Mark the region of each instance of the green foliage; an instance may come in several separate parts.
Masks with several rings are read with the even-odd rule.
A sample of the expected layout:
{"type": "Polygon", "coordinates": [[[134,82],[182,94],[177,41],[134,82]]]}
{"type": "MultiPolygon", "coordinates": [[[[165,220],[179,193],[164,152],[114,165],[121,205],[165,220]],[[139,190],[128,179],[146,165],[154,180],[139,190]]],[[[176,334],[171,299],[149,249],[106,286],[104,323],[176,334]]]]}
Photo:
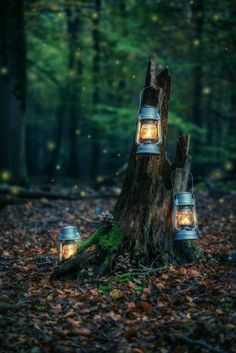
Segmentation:
{"type": "Polygon", "coordinates": [[[133,289],[135,292],[140,293],[143,291],[143,287],[141,286],[134,286],[133,289]]]}
{"type": "MultiPolygon", "coordinates": [[[[72,106],[80,132],[75,137],[81,160],[89,160],[93,151],[92,147],[94,142],[98,144],[100,152],[98,156],[100,168],[104,174],[109,174],[108,168],[116,171],[128,158],[129,150],[135,131],[139,100],[139,93],[143,87],[147,58],[154,48],[158,55],[158,69],[162,70],[167,64],[172,74],[172,87],[169,117],[168,143],[172,158],[178,133],[191,133],[195,165],[200,166],[209,166],[203,170],[207,172],[226,159],[236,160],[235,145],[235,120],[233,116],[236,102],[232,78],[236,59],[234,47],[235,31],[232,0],[217,2],[210,0],[204,1],[203,10],[198,16],[203,17],[202,39],[196,28],[193,6],[195,2],[186,2],[184,6],[176,0],[151,2],[125,1],[123,7],[117,2],[103,2],[98,32],[99,40],[98,66],[95,70],[93,60],[96,53],[93,32],[93,25],[95,6],[92,2],[88,8],[87,2],[69,2],[79,19],[79,26],[71,44],[68,29],[68,18],[64,6],[43,0],[27,4],[26,19],[28,74],[28,100],[27,121],[29,126],[33,126],[32,140],[41,159],[39,163],[44,164],[50,154],[42,143],[49,134],[57,133],[58,117],[63,119],[63,138],[61,142],[60,158],[65,165],[68,161],[68,146],[70,146],[72,126],[71,108],[72,106]],[[201,86],[199,93],[200,114],[196,122],[193,118],[196,81],[195,70],[199,65],[202,69],[200,80],[201,86]],[[98,82],[97,92],[98,96],[96,106],[93,101],[95,78],[98,82]]],[[[89,163],[85,163],[85,176],[89,173],[89,163]]],[[[66,168],[60,172],[66,174],[66,168]]]]}
{"type": "Polygon", "coordinates": [[[219,189],[221,189],[225,191],[232,191],[236,190],[236,182],[230,182],[228,183],[222,183],[219,185],[219,189]]]}
{"type": "Polygon", "coordinates": [[[132,273],[128,273],[130,272],[119,275],[115,280],[115,283],[121,283],[131,281],[133,280],[133,276],[132,273]]]}
{"type": "Polygon", "coordinates": [[[171,126],[177,127],[180,131],[182,133],[191,133],[199,135],[204,135],[205,131],[205,129],[197,126],[194,124],[188,121],[185,121],[177,114],[170,111],[168,115],[168,124],[171,126]]]}
{"type": "Polygon", "coordinates": [[[101,265],[101,266],[104,270],[108,270],[110,266],[111,260],[111,256],[109,255],[107,255],[101,265]]]}
{"type": "Polygon", "coordinates": [[[112,291],[112,287],[108,285],[103,285],[105,284],[101,285],[100,285],[98,289],[100,292],[105,293],[110,293],[112,291]]]}

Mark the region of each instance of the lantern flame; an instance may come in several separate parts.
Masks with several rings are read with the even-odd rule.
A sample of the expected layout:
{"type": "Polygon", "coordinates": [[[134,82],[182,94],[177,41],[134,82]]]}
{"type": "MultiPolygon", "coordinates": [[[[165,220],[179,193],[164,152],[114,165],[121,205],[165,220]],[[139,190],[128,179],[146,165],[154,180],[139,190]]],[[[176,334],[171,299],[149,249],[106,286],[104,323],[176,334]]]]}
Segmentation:
{"type": "Polygon", "coordinates": [[[158,139],[157,129],[157,125],[155,121],[150,124],[143,124],[141,125],[140,134],[140,142],[145,142],[146,140],[157,141],[158,139]]]}
{"type": "Polygon", "coordinates": [[[75,243],[71,244],[63,244],[62,247],[62,259],[66,260],[67,259],[68,259],[73,256],[77,253],[77,244],[75,243]]]}
{"type": "Polygon", "coordinates": [[[189,226],[194,225],[194,216],[192,210],[178,210],[177,215],[177,225],[180,226],[189,226]]]}
{"type": "Polygon", "coordinates": [[[140,134],[140,141],[141,143],[147,141],[147,140],[154,141],[158,141],[158,135],[157,122],[153,121],[153,122],[146,124],[148,123],[141,123],[140,134]]]}

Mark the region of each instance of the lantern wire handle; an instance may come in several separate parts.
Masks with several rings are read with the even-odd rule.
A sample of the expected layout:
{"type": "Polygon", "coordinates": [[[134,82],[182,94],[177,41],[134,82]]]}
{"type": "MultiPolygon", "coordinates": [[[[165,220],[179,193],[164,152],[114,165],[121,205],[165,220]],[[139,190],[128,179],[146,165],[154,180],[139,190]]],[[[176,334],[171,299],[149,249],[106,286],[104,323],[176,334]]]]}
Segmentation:
{"type": "MultiPolygon", "coordinates": [[[[175,195],[174,188],[173,177],[176,172],[176,170],[174,170],[171,175],[171,181],[173,193],[173,197],[175,195]]],[[[191,179],[191,192],[194,198],[195,198],[195,197],[193,193],[193,176],[191,172],[192,171],[189,171],[189,175],[191,179]]],[[[188,170],[186,169],[182,168],[186,171],[188,170]]]]}
{"type": "Polygon", "coordinates": [[[148,85],[150,86],[148,86],[142,87],[144,88],[140,91],[139,100],[139,106],[138,113],[140,113],[141,106],[142,102],[143,94],[146,88],[152,88],[156,90],[158,89],[156,88],[159,88],[161,93],[163,90],[161,87],[157,86],[156,87],[154,86],[148,85]]]}

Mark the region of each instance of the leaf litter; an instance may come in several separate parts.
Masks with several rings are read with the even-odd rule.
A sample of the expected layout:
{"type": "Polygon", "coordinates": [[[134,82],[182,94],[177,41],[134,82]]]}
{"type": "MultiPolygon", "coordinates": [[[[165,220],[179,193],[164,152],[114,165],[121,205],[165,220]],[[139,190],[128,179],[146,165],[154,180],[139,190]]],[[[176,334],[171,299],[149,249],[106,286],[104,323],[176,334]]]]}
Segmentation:
{"type": "Polygon", "coordinates": [[[94,229],[92,224],[85,219],[95,219],[97,206],[102,204],[104,209],[112,210],[115,199],[70,201],[60,200],[33,200],[20,204],[7,206],[0,213],[1,248],[0,265],[1,278],[0,283],[0,352],[36,353],[59,352],[89,352],[180,353],[235,352],[236,313],[234,304],[235,300],[236,277],[234,264],[226,260],[233,248],[236,225],[235,215],[236,207],[235,195],[229,193],[218,199],[205,192],[199,192],[198,209],[202,238],[197,241],[207,256],[205,261],[198,266],[188,265],[177,267],[170,266],[149,275],[127,273],[123,275],[84,280],[50,281],[50,275],[57,262],[58,234],[61,227],[71,224],[78,228],[82,236],[86,238],[94,229]]]}

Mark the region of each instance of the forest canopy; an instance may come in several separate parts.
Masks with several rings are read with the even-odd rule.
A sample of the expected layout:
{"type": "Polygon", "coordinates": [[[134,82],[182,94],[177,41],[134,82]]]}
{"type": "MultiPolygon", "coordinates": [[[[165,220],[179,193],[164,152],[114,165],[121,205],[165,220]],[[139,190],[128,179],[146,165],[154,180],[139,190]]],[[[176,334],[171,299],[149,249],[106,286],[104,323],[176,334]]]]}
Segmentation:
{"type": "Polygon", "coordinates": [[[1,116],[2,136],[7,136],[8,142],[2,139],[1,182],[12,182],[35,178],[52,180],[62,177],[75,177],[81,180],[97,180],[121,168],[127,161],[136,123],[140,91],[148,57],[151,52],[158,52],[158,69],[163,69],[167,64],[173,78],[172,92],[169,112],[168,147],[170,159],[174,157],[175,141],[179,133],[192,133],[193,170],[196,176],[213,176],[220,177],[235,170],[235,120],[232,115],[235,110],[234,70],[235,62],[235,19],[232,1],[197,0],[193,1],[142,1],[134,0],[106,1],[102,0],[86,1],[61,1],[28,0],[13,2],[2,1],[0,72],[2,84],[0,90],[1,100],[6,101],[5,94],[6,81],[18,80],[18,87],[25,103],[17,108],[21,113],[21,137],[14,132],[7,135],[4,129],[8,109],[3,107],[1,116]],[[13,152],[7,151],[9,140],[20,140],[13,152]],[[14,16],[9,15],[7,24],[4,28],[4,20],[8,12],[17,12],[18,22],[11,20],[14,16]],[[17,57],[18,70],[12,70],[11,56],[17,57]],[[12,36],[18,25],[19,36],[12,36]],[[13,43],[8,49],[4,44],[9,41],[13,43]],[[19,145],[22,153],[17,157],[19,145]]]}

